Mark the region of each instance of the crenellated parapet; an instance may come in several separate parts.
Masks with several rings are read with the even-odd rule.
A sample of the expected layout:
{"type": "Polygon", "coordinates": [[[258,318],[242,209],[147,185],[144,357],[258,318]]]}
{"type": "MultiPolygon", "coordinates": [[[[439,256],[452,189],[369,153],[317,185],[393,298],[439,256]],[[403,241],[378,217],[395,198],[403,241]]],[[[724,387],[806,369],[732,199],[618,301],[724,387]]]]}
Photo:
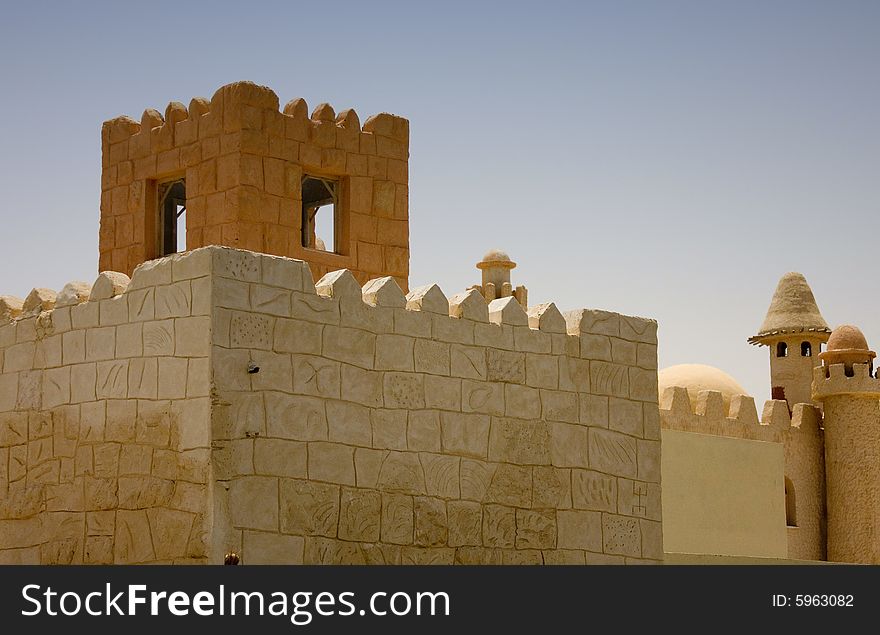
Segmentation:
{"type": "Polygon", "coordinates": [[[691,400],[687,388],[674,386],[666,389],[659,399],[661,424],[664,429],[669,429],[736,438],[781,442],[790,434],[807,435],[813,437],[820,435],[821,411],[809,404],[797,404],[790,413],[785,400],[769,400],[765,402],[759,419],[754,398],[747,395],[735,395],[731,397],[729,412],[725,408],[721,391],[700,391],[695,401],[691,400]]]}
{"type": "MultiPolygon", "coordinates": [[[[80,281],[69,282],[59,291],[35,287],[24,300],[6,295],[0,297],[0,326],[38,318],[49,321],[55,309],[75,310],[80,305],[108,301],[120,303],[145,286],[163,282],[172,283],[172,269],[191,267],[198,261],[210,273],[210,254],[234,254],[235,258],[214,258],[218,266],[228,270],[228,279],[251,278],[247,269],[255,263],[274,263],[271,268],[264,264],[265,276],[291,292],[322,299],[335,301],[351,312],[351,320],[365,319],[360,327],[377,330],[392,329],[393,314],[381,311],[394,309],[424,323],[411,328],[424,333],[433,333],[432,324],[440,331],[466,325],[466,331],[486,327],[485,341],[508,342],[514,349],[539,353],[567,354],[619,366],[631,366],[653,370],[656,365],[656,321],[602,310],[586,309],[561,313],[554,303],[544,303],[524,309],[513,295],[487,302],[478,290],[473,289],[449,297],[435,284],[420,286],[405,294],[393,276],[372,279],[362,287],[349,270],[333,271],[314,283],[308,262],[279,258],[224,248],[195,250],[144,263],[136,267],[131,278],[123,273],[103,270],[92,284],[80,281]],[[232,260],[239,262],[235,266],[226,264],[232,260]]],[[[234,303],[258,310],[262,305],[244,300],[234,303]]],[[[613,370],[610,374],[615,380],[623,378],[629,374],[613,370]]],[[[290,311],[295,313],[298,298],[293,296],[290,311]]],[[[634,378],[635,383],[642,384],[641,378],[634,378]]],[[[474,336],[460,336],[470,341],[474,336]]]]}
{"type": "MultiPolygon", "coordinates": [[[[112,166],[121,164],[128,160],[149,160],[149,164],[139,164],[142,171],[152,167],[150,156],[185,148],[198,141],[246,130],[254,131],[273,130],[277,136],[315,145],[322,148],[358,152],[399,160],[406,160],[410,123],[405,119],[385,112],[371,116],[362,125],[355,109],[346,109],[337,114],[331,105],[322,102],[309,115],[307,103],[301,98],[291,100],[280,110],[278,96],[269,88],[245,81],[221,86],[210,100],[202,97],[192,98],[188,107],[179,102],[169,102],[163,113],[151,108],[145,109],[139,121],[127,116],[121,116],[104,122],[102,129],[102,145],[105,150],[105,165],[112,166]]],[[[308,151],[305,158],[309,167],[333,169],[332,153],[320,156],[310,156],[308,151]]],[[[174,171],[181,165],[173,155],[163,155],[161,174],[174,171]]]]}
{"type": "Polygon", "coordinates": [[[855,397],[878,399],[880,395],[880,378],[873,376],[871,363],[857,363],[848,365],[840,363],[816,367],[813,371],[812,391],[814,400],[821,401],[833,396],[849,395],[855,397]]]}
{"type": "Polygon", "coordinates": [[[177,250],[166,245],[159,211],[164,183],[180,182],[185,192],[186,222],[186,250],[214,244],[303,259],[310,263],[316,279],[333,270],[348,268],[361,283],[384,274],[394,276],[403,288],[407,288],[409,252],[408,200],[409,121],[383,112],[362,121],[352,108],[337,113],[328,103],[320,104],[310,113],[303,99],[290,100],[281,110],[277,96],[271,89],[245,81],[222,86],[210,99],[194,98],[188,106],[172,101],[163,114],[153,109],[145,110],[139,121],[123,116],[105,122],[102,129],[102,181],[100,251],[100,270],[115,270],[130,274],[138,264],[177,250]],[[315,227],[303,229],[302,179],[306,176],[333,181],[335,203],[334,236],[307,236],[315,227]]]}

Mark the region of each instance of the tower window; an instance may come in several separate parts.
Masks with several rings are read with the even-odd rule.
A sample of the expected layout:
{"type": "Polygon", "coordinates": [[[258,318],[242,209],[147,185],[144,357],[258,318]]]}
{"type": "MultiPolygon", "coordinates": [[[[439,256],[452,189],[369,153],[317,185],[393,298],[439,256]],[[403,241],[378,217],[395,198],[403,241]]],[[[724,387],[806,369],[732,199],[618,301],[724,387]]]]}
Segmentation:
{"type": "Polygon", "coordinates": [[[788,527],[797,527],[795,490],[791,481],[788,477],[784,477],[784,491],[785,503],[786,525],[788,527]]]}
{"type": "Polygon", "coordinates": [[[806,341],[801,343],[801,355],[804,357],[812,357],[811,343],[806,341]]]}
{"type": "Polygon", "coordinates": [[[784,342],[778,342],[776,349],[777,357],[788,357],[788,345],[784,342]]]}
{"type": "Polygon", "coordinates": [[[158,184],[158,210],[160,221],[159,244],[159,256],[164,256],[186,250],[186,190],[185,179],[178,179],[158,184]]]}
{"type": "Polygon", "coordinates": [[[773,386],[771,389],[771,399],[776,400],[785,401],[786,399],[785,394],[784,387],[780,386],[773,386]]]}
{"type": "Polygon", "coordinates": [[[337,225],[337,215],[339,199],[339,181],[320,177],[304,175],[302,179],[302,247],[333,252],[338,252],[336,243],[337,225]]]}

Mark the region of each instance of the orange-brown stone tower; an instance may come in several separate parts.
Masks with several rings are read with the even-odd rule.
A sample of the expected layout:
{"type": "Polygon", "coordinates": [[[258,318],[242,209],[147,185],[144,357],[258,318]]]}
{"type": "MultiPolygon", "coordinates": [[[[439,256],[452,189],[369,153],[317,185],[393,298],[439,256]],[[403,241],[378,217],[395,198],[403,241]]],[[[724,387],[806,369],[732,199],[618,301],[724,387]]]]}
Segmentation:
{"type": "Polygon", "coordinates": [[[409,121],[390,114],[374,115],[362,125],[353,109],[337,113],[327,104],[321,104],[309,115],[303,99],[292,100],[281,111],[274,91],[246,81],[221,87],[210,100],[195,97],[188,107],[173,101],[163,115],[148,108],[139,122],[124,116],[105,122],[102,128],[102,183],[99,269],[131,273],[139,263],[172,253],[214,244],[307,260],[316,280],[331,270],[349,269],[362,284],[373,278],[392,275],[405,291],[408,286],[409,253],[408,204],[409,121]]]}

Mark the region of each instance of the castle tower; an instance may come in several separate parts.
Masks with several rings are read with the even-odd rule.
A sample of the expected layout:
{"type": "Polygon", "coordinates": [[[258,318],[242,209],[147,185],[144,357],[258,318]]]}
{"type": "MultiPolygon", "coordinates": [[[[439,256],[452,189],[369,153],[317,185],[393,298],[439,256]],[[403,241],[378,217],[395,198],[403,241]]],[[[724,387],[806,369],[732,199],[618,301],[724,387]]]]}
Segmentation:
{"type": "Polygon", "coordinates": [[[270,89],[247,81],[222,86],[210,99],[194,98],[188,107],[173,101],[162,114],[152,109],[145,110],[139,122],[124,116],[105,122],[102,128],[102,180],[99,269],[131,273],[140,262],[208,245],[220,245],[306,260],[316,280],[331,270],[349,269],[361,284],[375,277],[393,276],[406,291],[409,265],[408,189],[409,124],[407,119],[384,113],[369,117],[362,125],[354,109],[336,113],[329,104],[320,104],[309,114],[305,101],[295,98],[280,110],[278,96],[270,89]]]}
{"type": "Polygon", "coordinates": [[[855,326],[843,325],[834,330],[828,341],[828,350],[820,355],[823,366],[815,368],[812,390],[814,400],[824,403],[824,433],[827,512],[827,560],[839,562],[880,564],[880,443],[880,381],[872,376],[872,363],[875,353],[869,350],[864,335],[855,326]]]}
{"type": "Polygon", "coordinates": [[[749,343],[768,347],[770,352],[770,370],[772,399],[787,400],[790,410],[798,403],[812,403],[811,384],[813,368],[818,365],[818,357],[822,344],[827,342],[830,331],[818,308],[813,293],[803,275],[796,272],[789,272],[780,279],[763,323],[756,335],[748,339],[749,343]]]}

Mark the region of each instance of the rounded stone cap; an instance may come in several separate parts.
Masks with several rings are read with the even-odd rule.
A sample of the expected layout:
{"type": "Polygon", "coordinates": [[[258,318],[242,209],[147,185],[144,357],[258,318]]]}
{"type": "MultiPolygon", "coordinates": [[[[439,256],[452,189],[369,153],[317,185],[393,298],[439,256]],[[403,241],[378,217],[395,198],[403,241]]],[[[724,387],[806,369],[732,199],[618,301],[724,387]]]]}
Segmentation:
{"type": "Polygon", "coordinates": [[[859,328],[853,325],[840,325],[832,331],[828,341],[826,350],[818,356],[827,365],[838,363],[868,363],[877,355],[869,349],[865,336],[859,328]]]}
{"type": "Polygon", "coordinates": [[[826,350],[831,351],[858,350],[868,351],[868,345],[865,336],[859,328],[853,325],[842,325],[835,328],[832,332],[827,343],[826,350]]]}
{"type": "Polygon", "coordinates": [[[516,263],[512,261],[507,253],[501,250],[495,249],[490,249],[484,256],[482,260],[475,265],[480,270],[492,267],[499,267],[511,269],[516,268],[516,263]]]}

